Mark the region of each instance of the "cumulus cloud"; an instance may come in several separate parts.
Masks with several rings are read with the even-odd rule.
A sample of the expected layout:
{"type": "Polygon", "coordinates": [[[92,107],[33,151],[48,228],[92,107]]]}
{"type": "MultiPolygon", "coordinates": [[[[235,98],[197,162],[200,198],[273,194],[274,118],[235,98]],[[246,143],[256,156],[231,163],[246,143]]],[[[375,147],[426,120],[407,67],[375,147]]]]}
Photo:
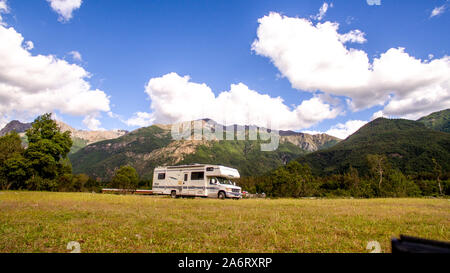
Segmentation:
{"type": "Polygon", "coordinates": [[[321,20],[324,18],[329,8],[333,7],[333,3],[329,4],[325,2],[324,2],[320,9],[319,8],[319,13],[314,16],[311,16],[311,18],[315,19],[320,21],[321,20]]]}
{"type": "Polygon", "coordinates": [[[331,127],[326,133],[327,134],[337,137],[341,139],[345,139],[346,138],[357,131],[358,130],[363,126],[368,123],[367,121],[357,120],[349,120],[348,122],[342,123],[337,124],[331,127]]]}
{"type": "Polygon", "coordinates": [[[340,110],[325,102],[318,96],[303,101],[297,106],[292,109],[285,104],[282,98],[278,97],[274,98],[250,89],[244,83],[232,84],[229,91],[223,91],[217,97],[205,83],[197,83],[190,81],[190,76],[180,76],[175,73],[170,73],[160,77],[150,79],[146,87],[146,93],[150,96],[152,113],[141,113],[127,121],[131,124],[139,125],[143,124],[147,125],[151,122],[164,123],[174,123],[189,120],[210,118],[224,125],[237,124],[255,125],[277,129],[299,129],[309,127],[325,119],[333,119],[339,114],[340,110]]]}
{"type": "Polygon", "coordinates": [[[71,18],[72,20],[73,15],[73,11],[80,8],[82,3],[82,0],[47,0],[49,3],[51,7],[59,16],[59,21],[64,22],[70,21],[71,18]]]}
{"type": "Polygon", "coordinates": [[[355,43],[359,43],[361,44],[366,42],[365,33],[359,30],[353,30],[349,32],[341,35],[339,35],[339,39],[342,44],[349,42],[355,43]]]}
{"type": "Polygon", "coordinates": [[[155,120],[154,116],[152,113],[142,112],[136,112],[131,118],[125,121],[126,124],[131,127],[145,127],[149,126],[153,124],[155,120]]]}
{"type": "Polygon", "coordinates": [[[383,116],[395,118],[399,117],[414,120],[427,115],[433,112],[449,108],[450,106],[450,81],[448,80],[439,84],[416,89],[401,97],[395,97],[389,100],[381,112],[383,116]]]}
{"type": "Polygon", "coordinates": [[[324,134],[324,132],[315,130],[302,130],[302,133],[310,134],[311,135],[324,134]]]}
{"type": "Polygon", "coordinates": [[[98,121],[99,114],[97,113],[92,113],[94,114],[87,115],[83,120],[83,124],[90,130],[97,131],[102,131],[106,129],[100,127],[101,123],[99,119],[98,121]]]}
{"type": "Polygon", "coordinates": [[[73,51],[69,52],[69,55],[71,55],[73,59],[74,60],[80,62],[82,61],[82,57],[81,53],[80,53],[77,51],[73,51]]]}
{"type": "Polygon", "coordinates": [[[314,135],[319,134],[326,134],[337,137],[337,138],[344,139],[354,133],[358,130],[363,126],[368,123],[367,121],[357,120],[350,120],[344,123],[339,123],[335,125],[334,125],[328,130],[324,132],[318,131],[311,131],[307,130],[302,132],[314,135]]]}
{"type": "Polygon", "coordinates": [[[383,112],[383,110],[382,112],[381,110],[376,112],[372,115],[371,120],[372,120],[382,117],[388,118],[387,117],[383,112]]]}
{"type": "MultiPolygon", "coordinates": [[[[63,114],[95,117],[100,112],[106,112],[110,110],[110,104],[108,96],[102,91],[97,89],[93,90],[87,80],[91,75],[81,67],[51,55],[32,55],[29,51],[33,44],[24,42],[24,37],[13,28],[0,27],[0,78],[0,117],[9,116],[24,119],[33,118],[41,113],[58,111],[63,114]]],[[[91,122],[86,124],[96,124],[91,117],[91,122]]]]}
{"type": "Polygon", "coordinates": [[[313,24],[310,20],[303,18],[292,18],[275,13],[271,13],[259,19],[259,26],[257,32],[257,38],[252,45],[252,50],[262,56],[268,57],[279,70],[283,76],[287,78],[295,89],[313,92],[319,90],[329,94],[347,97],[349,106],[355,111],[378,105],[383,105],[387,104],[384,110],[385,114],[403,117],[412,117],[450,107],[450,59],[447,55],[440,59],[426,60],[417,59],[406,53],[404,48],[391,48],[371,62],[365,51],[348,47],[349,42],[365,42],[364,33],[359,30],[353,30],[344,34],[338,33],[339,23],[328,22],[313,24]]]}

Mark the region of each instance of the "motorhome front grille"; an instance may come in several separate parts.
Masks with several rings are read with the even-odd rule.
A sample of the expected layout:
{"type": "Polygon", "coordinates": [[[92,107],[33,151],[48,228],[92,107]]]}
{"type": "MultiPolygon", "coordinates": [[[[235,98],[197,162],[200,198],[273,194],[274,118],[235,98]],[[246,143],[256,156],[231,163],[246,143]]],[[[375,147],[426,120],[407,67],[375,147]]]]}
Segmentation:
{"type": "Polygon", "coordinates": [[[232,193],[233,192],[239,193],[240,191],[240,189],[232,189],[232,193]]]}

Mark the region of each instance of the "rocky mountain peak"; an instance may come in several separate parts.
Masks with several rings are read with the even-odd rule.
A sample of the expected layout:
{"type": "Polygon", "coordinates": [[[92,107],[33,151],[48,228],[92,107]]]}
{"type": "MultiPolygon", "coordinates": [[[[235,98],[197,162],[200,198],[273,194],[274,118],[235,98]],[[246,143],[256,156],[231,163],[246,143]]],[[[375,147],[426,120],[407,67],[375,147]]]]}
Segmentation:
{"type": "Polygon", "coordinates": [[[31,123],[23,123],[17,120],[12,120],[14,121],[9,122],[4,128],[0,130],[0,136],[3,136],[9,133],[14,131],[18,133],[23,133],[27,131],[32,125],[31,123]]]}

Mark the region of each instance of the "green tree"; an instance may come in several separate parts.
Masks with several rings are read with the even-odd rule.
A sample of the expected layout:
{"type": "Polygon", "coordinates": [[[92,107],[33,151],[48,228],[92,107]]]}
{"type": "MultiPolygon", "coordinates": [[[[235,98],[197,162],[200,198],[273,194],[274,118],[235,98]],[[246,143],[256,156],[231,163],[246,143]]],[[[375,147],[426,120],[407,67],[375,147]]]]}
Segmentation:
{"type": "Polygon", "coordinates": [[[271,172],[267,178],[263,179],[262,185],[258,187],[270,196],[275,197],[293,197],[312,196],[317,193],[318,185],[312,175],[310,167],[307,164],[303,165],[296,161],[291,161],[285,166],[279,168],[271,172]]]}
{"type": "Polygon", "coordinates": [[[57,191],[58,189],[58,181],[55,179],[42,178],[42,177],[35,175],[37,176],[33,176],[25,182],[28,190],[41,191],[57,191]]]}
{"type": "Polygon", "coordinates": [[[72,145],[72,141],[69,130],[61,134],[59,127],[54,120],[51,119],[51,114],[47,113],[37,118],[33,123],[31,128],[26,133],[29,143],[24,155],[32,171],[32,176],[38,176],[44,179],[54,179],[60,175],[61,175],[70,171],[65,161],[72,145]]]}
{"type": "Polygon", "coordinates": [[[99,192],[101,191],[101,188],[100,181],[92,178],[93,177],[89,177],[89,178],[86,184],[85,185],[84,184],[85,190],[99,192]]]}
{"type": "Polygon", "coordinates": [[[301,164],[296,161],[291,161],[286,165],[286,169],[290,175],[291,185],[292,185],[290,189],[292,192],[294,197],[311,196],[315,194],[317,187],[316,182],[312,174],[311,169],[307,164],[301,164]]]}
{"type": "Polygon", "coordinates": [[[407,178],[400,170],[396,169],[391,169],[387,175],[387,181],[389,182],[387,186],[384,190],[384,195],[388,196],[397,197],[402,197],[415,196],[420,195],[420,190],[418,186],[412,181],[407,178]]]}
{"type": "Polygon", "coordinates": [[[343,175],[345,189],[349,190],[350,195],[355,196],[356,196],[360,193],[361,181],[360,177],[359,176],[358,170],[350,166],[348,171],[343,175]]]}
{"type": "Polygon", "coordinates": [[[29,169],[25,160],[22,154],[17,153],[13,155],[13,156],[6,160],[0,170],[0,172],[5,181],[7,181],[6,185],[2,185],[3,190],[14,189],[20,189],[25,187],[25,182],[29,176],[29,169]]]}
{"type": "Polygon", "coordinates": [[[20,188],[24,186],[24,182],[25,182],[28,176],[28,167],[23,157],[24,150],[20,137],[15,131],[0,138],[0,183],[3,190],[20,188]]]}
{"type": "Polygon", "coordinates": [[[89,176],[85,174],[78,174],[73,177],[73,186],[75,190],[80,192],[85,190],[85,187],[89,180],[89,176]]]}
{"type": "Polygon", "coordinates": [[[20,137],[16,132],[12,132],[4,136],[0,137],[0,165],[9,158],[16,154],[22,154],[24,151],[20,137]]]}
{"type": "Polygon", "coordinates": [[[111,186],[115,188],[122,189],[130,189],[134,190],[137,188],[139,181],[139,177],[136,171],[133,167],[129,166],[121,166],[116,172],[113,178],[112,179],[111,186]]]}
{"type": "Polygon", "coordinates": [[[75,191],[75,189],[73,183],[73,175],[71,174],[67,173],[62,175],[57,178],[58,187],[58,191],[63,192],[68,192],[75,191]]]}

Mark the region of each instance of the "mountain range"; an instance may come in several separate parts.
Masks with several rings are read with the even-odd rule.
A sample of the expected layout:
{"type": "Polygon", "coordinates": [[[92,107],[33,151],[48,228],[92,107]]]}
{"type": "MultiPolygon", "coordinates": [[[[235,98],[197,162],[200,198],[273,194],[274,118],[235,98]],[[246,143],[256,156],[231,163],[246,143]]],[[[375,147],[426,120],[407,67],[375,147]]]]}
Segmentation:
{"type": "MultiPolygon", "coordinates": [[[[71,131],[74,145],[69,156],[74,173],[85,173],[93,177],[107,180],[112,177],[116,169],[123,165],[131,165],[137,170],[142,179],[150,180],[155,166],[180,164],[199,163],[221,164],[238,168],[243,176],[260,175],[292,160],[310,164],[316,175],[325,175],[345,172],[352,166],[362,173],[368,172],[367,159],[368,154],[386,155],[390,164],[408,174],[416,174],[420,172],[430,172],[434,167],[433,158],[445,172],[450,171],[450,121],[450,108],[439,112],[433,113],[416,121],[400,119],[391,119],[379,118],[370,122],[343,141],[326,134],[314,135],[291,131],[280,131],[280,144],[277,150],[269,152],[261,152],[261,141],[213,140],[173,140],[171,134],[171,124],[157,124],[128,132],[123,130],[105,131],[89,131],[77,130],[62,122],[57,122],[63,131],[71,131]]],[[[14,130],[24,136],[24,132],[32,125],[13,120],[0,131],[0,136],[14,130]]],[[[205,118],[203,125],[218,124],[205,118]]]]}
{"type": "Polygon", "coordinates": [[[416,175],[426,173],[435,173],[434,159],[444,174],[450,172],[450,133],[434,130],[427,127],[422,122],[402,119],[394,119],[378,118],[367,124],[346,139],[330,148],[318,151],[302,156],[297,159],[300,163],[306,163],[311,166],[314,174],[319,175],[342,174],[348,171],[350,167],[356,168],[361,174],[367,174],[369,168],[367,158],[368,154],[374,154],[386,156],[388,162],[391,167],[401,170],[404,174],[411,175],[416,175]]]}
{"type": "MultiPolygon", "coordinates": [[[[313,135],[288,131],[280,131],[280,144],[278,150],[267,152],[261,151],[261,141],[245,140],[241,141],[235,140],[172,140],[171,125],[154,125],[136,130],[119,138],[98,142],[90,145],[69,156],[72,163],[74,172],[87,174],[104,179],[109,179],[120,166],[128,164],[134,167],[143,179],[151,179],[154,167],[161,165],[167,165],[197,163],[221,164],[238,168],[243,176],[258,175],[263,173],[269,169],[275,168],[303,154],[336,144],[340,139],[325,134],[313,135]]],[[[208,120],[202,120],[204,127],[212,123],[208,120]]],[[[217,127],[222,125],[213,122],[217,127]]],[[[227,129],[223,129],[225,134],[227,129]]],[[[246,129],[248,135],[248,127],[246,129]]]]}

